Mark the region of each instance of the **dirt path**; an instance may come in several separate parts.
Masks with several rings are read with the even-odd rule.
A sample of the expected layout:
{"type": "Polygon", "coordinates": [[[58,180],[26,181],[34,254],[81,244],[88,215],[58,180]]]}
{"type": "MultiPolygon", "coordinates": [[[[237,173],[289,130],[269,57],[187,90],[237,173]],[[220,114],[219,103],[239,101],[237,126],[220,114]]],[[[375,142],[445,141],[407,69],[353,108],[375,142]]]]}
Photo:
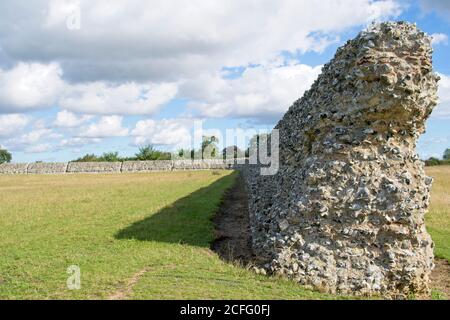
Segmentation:
{"type": "MultiPolygon", "coordinates": [[[[243,179],[239,176],[235,184],[225,195],[219,211],[213,219],[215,226],[215,240],[211,247],[225,261],[251,267],[255,258],[252,252],[251,245],[251,237],[250,224],[248,210],[247,193],[243,179]]],[[[436,266],[431,275],[431,287],[443,294],[450,300],[450,265],[446,260],[436,259],[436,266]]],[[[431,297],[420,297],[420,299],[428,299],[431,297]]]]}
{"type": "Polygon", "coordinates": [[[115,292],[111,294],[108,298],[110,300],[122,300],[126,299],[131,295],[133,291],[133,287],[145,273],[150,269],[146,268],[145,268],[134,274],[131,278],[127,280],[124,286],[115,292]]]}
{"type": "Polygon", "coordinates": [[[221,206],[218,212],[213,219],[215,226],[215,240],[211,246],[214,251],[218,253],[221,258],[226,261],[246,266],[252,263],[254,257],[251,248],[251,237],[250,224],[248,210],[247,193],[243,179],[239,176],[234,186],[226,192],[221,206]]]}
{"type": "Polygon", "coordinates": [[[436,266],[431,275],[432,288],[437,290],[445,295],[447,299],[450,299],[450,265],[448,261],[443,259],[435,259],[435,264],[436,266]]]}

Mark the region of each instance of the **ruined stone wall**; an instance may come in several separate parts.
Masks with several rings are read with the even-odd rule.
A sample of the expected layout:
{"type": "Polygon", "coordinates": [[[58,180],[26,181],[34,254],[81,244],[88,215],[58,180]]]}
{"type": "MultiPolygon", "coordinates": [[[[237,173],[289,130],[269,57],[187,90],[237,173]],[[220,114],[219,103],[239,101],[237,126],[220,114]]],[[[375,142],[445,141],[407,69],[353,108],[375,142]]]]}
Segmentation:
{"type": "Polygon", "coordinates": [[[141,172],[162,171],[169,171],[173,169],[173,161],[126,161],[128,162],[123,162],[122,168],[122,172],[141,172]]]}
{"type": "Polygon", "coordinates": [[[121,173],[122,162],[72,162],[68,164],[67,172],[70,173],[121,173]]]}
{"type": "Polygon", "coordinates": [[[0,164],[0,174],[27,174],[27,170],[28,164],[17,164],[3,163],[5,164],[0,164]]]}
{"type": "Polygon", "coordinates": [[[28,165],[26,173],[31,174],[59,174],[64,173],[67,171],[68,167],[68,163],[33,163],[28,165]]]}
{"type": "Polygon", "coordinates": [[[206,161],[202,160],[178,160],[174,161],[174,170],[193,170],[191,169],[198,170],[217,170],[221,169],[223,170],[227,169],[231,169],[230,164],[225,161],[221,160],[212,160],[214,159],[206,161]]]}
{"type": "MultiPolygon", "coordinates": [[[[203,160],[189,160],[145,161],[106,162],[81,162],[59,163],[50,163],[12,164],[6,163],[0,165],[0,174],[54,174],[77,173],[124,173],[162,171],[195,170],[226,170],[235,168],[235,164],[238,160],[205,159],[203,160]]],[[[246,159],[239,159],[239,162],[245,163],[246,159]]]]}
{"type": "Polygon", "coordinates": [[[429,202],[429,193],[432,179],[426,176],[415,149],[418,136],[424,132],[425,121],[437,103],[437,77],[432,71],[432,51],[429,37],[412,25],[400,22],[374,25],[337,50],[335,57],[323,67],[322,74],[300,100],[296,101],[276,127],[280,135],[280,170],[275,176],[261,176],[257,168],[246,167],[244,171],[250,196],[249,203],[252,224],[253,246],[263,272],[284,275],[299,282],[331,293],[358,294],[381,294],[389,296],[398,296],[429,291],[429,276],[433,266],[433,243],[425,228],[424,218],[429,202]]]}

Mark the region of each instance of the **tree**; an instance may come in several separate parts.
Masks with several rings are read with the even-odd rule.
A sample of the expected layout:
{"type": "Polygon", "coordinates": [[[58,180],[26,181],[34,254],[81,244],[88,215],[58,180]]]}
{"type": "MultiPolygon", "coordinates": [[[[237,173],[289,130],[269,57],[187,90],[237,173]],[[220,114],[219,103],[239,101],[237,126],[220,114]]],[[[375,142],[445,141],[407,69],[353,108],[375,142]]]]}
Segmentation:
{"type": "Polygon", "coordinates": [[[110,162],[120,162],[121,160],[118,152],[106,152],[108,153],[104,153],[99,159],[99,161],[110,162]]]}
{"type": "Polygon", "coordinates": [[[202,147],[201,145],[202,159],[204,159],[215,158],[219,156],[219,152],[217,144],[219,141],[217,137],[213,136],[203,136],[202,139],[202,147]]]}
{"type": "Polygon", "coordinates": [[[445,160],[450,160],[450,149],[446,149],[444,153],[443,158],[445,160]]]}
{"type": "Polygon", "coordinates": [[[235,146],[229,146],[223,149],[224,150],[222,152],[224,160],[227,156],[235,159],[237,158],[240,158],[245,156],[244,152],[234,145],[235,146]]]}
{"type": "Polygon", "coordinates": [[[73,161],[76,162],[95,162],[99,161],[98,157],[94,154],[87,154],[82,157],[75,160],[73,161]]]}
{"type": "Polygon", "coordinates": [[[441,164],[441,161],[439,159],[432,157],[431,157],[427,160],[425,160],[425,165],[428,166],[436,166],[441,164]]]}
{"type": "Polygon", "coordinates": [[[160,154],[157,160],[171,160],[172,158],[172,156],[170,152],[164,152],[160,151],[160,154]]]}
{"type": "Polygon", "coordinates": [[[139,148],[139,152],[135,154],[135,155],[137,159],[142,161],[151,160],[156,160],[157,156],[158,156],[157,152],[152,145],[146,145],[146,146],[139,148]]]}
{"type": "Polygon", "coordinates": [[[271,152],[271,135],[269,134],[259,134],[255,135],[250,139],[249,146],[245,153],[247,157],[253,156],[257,156],[259,159],[259,149],[261,145],[265,145],[267,148],[267,155],[270,156],[271,152]]]}
{"type": "Polygon", "coordinates": [[[177,152],[177,156],[182,159],[194,159],[195,155],[195,150],[193,149],[179,149],[177,152]]]}
{"type": "Polygon", "coordinates": [[[0,164],[5,163],[9,163],[12,159],[12,155],[5,149],[0,149],[0,164]]]}
{"type": "Polygon", "coordinates": [[[156,149],[151,145],[150,145],[145,146],[140,148],[138,153],[135,154],[136,158],[141,161],[156,160],[170,160],[171,158],[171,154],[167,152],[160,151],[156,149]]]}

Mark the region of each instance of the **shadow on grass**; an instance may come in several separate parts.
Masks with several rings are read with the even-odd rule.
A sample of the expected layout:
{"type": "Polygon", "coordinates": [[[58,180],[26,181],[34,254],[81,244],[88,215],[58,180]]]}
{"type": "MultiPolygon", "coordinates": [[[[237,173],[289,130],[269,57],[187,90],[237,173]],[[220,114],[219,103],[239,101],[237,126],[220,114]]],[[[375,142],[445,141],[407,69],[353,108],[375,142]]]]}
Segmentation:
{"type": "Polygon", "coordinates": [[[236,172],[219,179],[206,187],[200,189],[164,208],[158,212],[119,231],[115,236],[116,239],[134,239],[142,241],[153,241],[171,243],[180,243],[209,248],[211,243],[214,239],[212,218],[220,205],[222,197],[225,191],[232,186],[236,176],[236,172]]]}

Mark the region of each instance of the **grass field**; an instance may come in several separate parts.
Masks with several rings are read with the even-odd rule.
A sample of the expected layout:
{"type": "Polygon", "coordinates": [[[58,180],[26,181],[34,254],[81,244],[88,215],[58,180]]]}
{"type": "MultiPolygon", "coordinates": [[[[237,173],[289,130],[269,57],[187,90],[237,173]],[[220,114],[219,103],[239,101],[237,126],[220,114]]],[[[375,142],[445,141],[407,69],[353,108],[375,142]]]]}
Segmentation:
{"type": "Polygon", "coordinates": [[[431,204],[429,212],[426,218],[426,223],[428,231],[431,235],[435,243],[435,255],[440,258],[447,259],[450,263],[450,166],[438,166],[434,167],[427,167],[427,174],[435,178],[433,185],[431,197],[431,204]]]}
{"type": "Polygon", "coordinates": [[[0,299],[42,298],[51,299],[193,299],[322,298],[326,296],[307,290],[287,281],[264,277],[239,267],[224,263],[208,248],[213,239],[212,224],[209,220],[219,205],[222,194],[233,183],[235,175],[228,172],[197,171],[189,172],[107,175],[19,176],[0,176],[0,299]],[[81,290],[68,290],[66,283],[68,277],[67,268],[72,265],[79,265],[81,273],[81,290]]]}
{"type": "MultiPolygon", "coordinates": [[[[236,174],[228,172],[197,171],[161,173],[106,175],[14,176],[0,176],[0,299],[31,299],[35,298],[54,299],[316,299],[337,298],[308,290],[289,281],[257,275],[241,267],[224,263],[209,247],[213,237],[213,227],[210,220],[218,206],[223,192],[232,185],[236,174]],[[72,265],[79,266],[81,273],[81,290],[68,290],[66,283],[68,277],[67,268],[72,265]]],[[[450,167],[429,168],[429,173],[436,178],[433,191],[431,211],[427,218],[428,228],[436,243],[436,254],[450,260],[450,221],[449,198],[450,167]]]]}

